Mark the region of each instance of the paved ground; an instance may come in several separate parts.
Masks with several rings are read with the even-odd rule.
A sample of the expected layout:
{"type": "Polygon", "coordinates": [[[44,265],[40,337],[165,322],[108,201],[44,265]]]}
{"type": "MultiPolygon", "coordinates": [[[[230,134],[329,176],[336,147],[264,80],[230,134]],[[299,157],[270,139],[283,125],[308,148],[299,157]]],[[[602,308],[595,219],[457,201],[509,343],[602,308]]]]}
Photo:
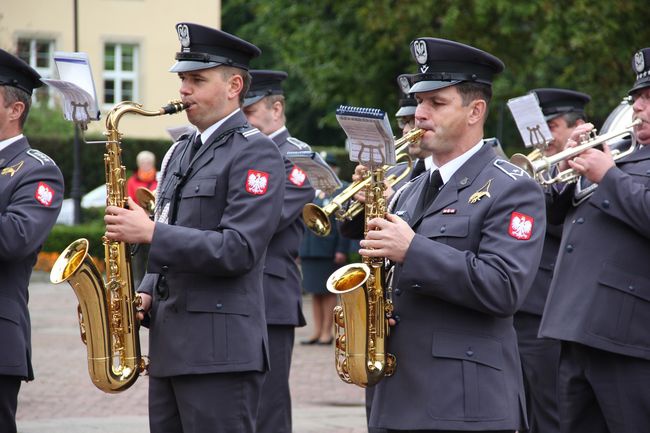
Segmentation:
{"type": "MultiPolygon", "coordinates": [[[[53,285],[49,283],[47,274],[35,272],[30,287],[30,308],[32,321],[33,359],[36,381],[22,385],[19,396],[18,419],[18,431],[24,433],[148,433],[147,412],[147,377],[141,377],[130,390],[114,395],[104,394],[91,384],[86,368],[86,350],[80,341],[76,315],[77,301],[69,284],[53,285]]],[[[340,382],[334,367],[332,347],[301,346],[297,343],[294,353],[291,379],[295,433],[366,433],[363,389],[340,382]]],[[[309,328],[298,328],[296,341],[309,337],[309,328]]],[[[311,308],[309,298],[305,298],[305,313],[309,323],[311,308]]],[[[147,330],[141,330],[141,340],[146,354],[147,330]]]]}

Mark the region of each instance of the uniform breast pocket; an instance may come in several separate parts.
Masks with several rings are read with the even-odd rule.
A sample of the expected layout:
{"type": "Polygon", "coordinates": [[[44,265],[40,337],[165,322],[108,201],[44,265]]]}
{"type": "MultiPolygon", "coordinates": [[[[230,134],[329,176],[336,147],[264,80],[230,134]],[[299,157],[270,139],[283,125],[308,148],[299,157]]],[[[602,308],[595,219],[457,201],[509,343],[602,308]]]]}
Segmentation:
{"type": "Polygon", "coordinates": [[[221,207],[224,204],[219,202],[217,176],[190,179],[183,188],[182,195],[181,205],[179,209],[179,224],[186,220],[193,227],[209,229],[215,228],[221,216],[221,207]]]}
{"type": "Polygon", "coordinates": [[[448,244],[457,248],[465,246],[465,240],[469,234],[469,216],[441,215],[434,215],[427,218],[423,219],[418,230],[419,234],[442,243],[448,244]]]}
{"type": "Polygon", "coordinates": [[[429,371],[430,394],[428,408],[429,414],[435,419],[479,421],[504,419],[507,415],[507,403],[505,381],[503,366],[502,344],[499,340],[489,337],[453,331],[439,331],[434,333],[432,348],[433,362],[429,371]]]}

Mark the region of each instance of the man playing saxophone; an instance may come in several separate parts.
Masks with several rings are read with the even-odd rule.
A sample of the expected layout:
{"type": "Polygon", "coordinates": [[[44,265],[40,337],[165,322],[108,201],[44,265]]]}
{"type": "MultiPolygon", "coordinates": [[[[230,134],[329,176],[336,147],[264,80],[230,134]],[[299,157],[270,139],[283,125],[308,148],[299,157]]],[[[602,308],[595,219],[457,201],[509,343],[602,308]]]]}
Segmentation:
{"type": "MultiPolygon", "coordinates": [[[[585,200],[574,202],[575,184],[550,190],[549,222],[565,222],[554,276],[543,314],[539,333],[541,337],[553,338],[561,341],[558,387],[561,432],[619,432],[638,433],[647,431],[650,423],[650,335],[647,328],[650,315],[650,173],[650,48],[644,48],[633,55],[632,66],[637,79],[628,94],[633,98],[633,118],[642,122],[633,128],[633,138],[641,147],[615,161],[607,144],[602,149],[590,148],[565,163],[598,187],[585,200]]],[[[578,134],[574,133],[568,146],[574,145],[578,134]]]]}
{"type": "Polygon", "coordinates": [[[497,157],[491,145],[483,141],[483,127],[491,94],[492,79],[505,67],[499,59],[486,52],[457,42],[433,38],[418,38],[411,43],[411,50],[419,69],[410,89],[418,102],[415,114],[416,127],[426,130],[420,145],[431,151],[436,169],[419,177],[398,192],[386,217],[371,219],[366,239],[361,241],[361,256],[387,257],[395,264],[393,286],[394,321],[387,347],[397,358],[394,376],[386,377],[376,385],[369,426],[384,428],[391,432],[477,431],[512,432],[526,428],[522,374],[512,317],[525,298],[541,256],[545,226],[542,189],[518,168],[497,157]]]}
{"type": "Polygon", "coordinates": [[[191,23],[180,23],[175,26],[182,46],[170,71],[179,74],[180,92],[188,118],[199,132],[183,136],[171,150],[159,188],[155,223],[130,199],[129,210],[110,205],[106,210],[106,235],[110,240],[150,244],[147,272],[139,289],[143,300],[142,309],[150,314],[149,417],[151,432],[254,432],[262,384],[269,364],[262,280],[265,252],[281,216],[285,175],[284,162],[275,144],[258,130],[249,126],[240,108],[250,82],[249,61],[261,52],[252,44],[222,31],[191,23]]]}

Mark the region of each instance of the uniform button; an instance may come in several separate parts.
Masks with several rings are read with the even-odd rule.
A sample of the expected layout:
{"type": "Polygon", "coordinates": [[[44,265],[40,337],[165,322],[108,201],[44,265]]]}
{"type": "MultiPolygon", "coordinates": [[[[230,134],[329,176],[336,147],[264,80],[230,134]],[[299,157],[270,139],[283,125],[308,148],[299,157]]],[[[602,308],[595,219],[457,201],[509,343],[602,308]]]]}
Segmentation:
{"type": "Polygon", "coordinates": [[[416,283],[412,285],[413,290],[414,289],[418,289],[422,287],[418,284],[416,283]]]}
{"type": "Polygon", "coordinates": [[[400,294],[401,296],[402,290],[400,288],[396,288],[394,291],[395,295],[399,296],[400,294]]]}
{"type": "Polygon", "coordinates": [[[399,315],[394,315],[393,317],[395,321],[399,323],[401,319],[399,315]]]}
{"type": "Polygon", "coordinates": [[[200,187],[197,185],[195,188],[195,192],[198,192],[200,187]]]}
{"type": "Polygon", "coordinates": [[[471,349],[470,347],[470,349],[466,351],[466,355],[469,357],[471,357],[475,354],[474,353],[471,349]]]}
{"type": "Polygon", "coordinates": [[[218,303],[217,302],[216,307],[218,310],[222,309],[223,305],[222,303],[218,303]]]}
{"type": "Polygon", "coordinates": [[[602,206],[606,209],[608,209],[610,207],[610,203],[609,200],[605,200],[602,202],[602,206]]]}
{"type": "Polygon", "coordinates": [[[635,289],[636,288],[632,285],[631,285],[627,288],[631,291],[634,291],[635,289]]]}
{"type": "Polygon", "coordinates": [[[570,244],[566,246],[566,251],[570,253],[574,250],[574,246],[570,244]]]}
{"type": "Polygon", "coordinates": [[[441,226],[440,231],[442,233],[444,233],[446,230],[446,226],[442,225],[444,226],[441,226]]]}
{"type": "Polygon", "coordinates": [[[583,224],[585,220],[583,219],[585,218],[581,217],[579,218],[575,221],[579,224],[583,224]]]}
{"type": "Polygon", "coordinates": [[[168,267],[167,265],[163,265],[161,269],[162,269],[163,272],[167,272],[168,271],[168,267]]]}

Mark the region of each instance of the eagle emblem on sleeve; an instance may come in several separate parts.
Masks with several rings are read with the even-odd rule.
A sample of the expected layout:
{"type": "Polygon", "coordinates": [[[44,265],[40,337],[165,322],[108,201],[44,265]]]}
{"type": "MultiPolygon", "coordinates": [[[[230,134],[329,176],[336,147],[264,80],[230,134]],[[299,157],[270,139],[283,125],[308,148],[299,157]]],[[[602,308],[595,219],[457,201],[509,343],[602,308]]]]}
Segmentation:
{"type": "Polygon", "coordinates": [[[528,240],[531,238],[534,221],[534,218],[524,214],[516,212],[512,212],[508,231],[509,235],[519,240],[528,240]]]}
{"type": "Polygon", "coordinates": [[[264,195],[267,191],[269,176],[269,174],[264,172],[250,169],[248,172],[246,179],[246,184],[245,188],[248,193],[255,195],[264,195]]]}
{"type": "Polygon", "coordinates": [[[37,201],[41,204],[48,207],[51,206],[54,196],[54,190],[47,184],[43,182],[39,182],[34,196],[37,201]]]}

